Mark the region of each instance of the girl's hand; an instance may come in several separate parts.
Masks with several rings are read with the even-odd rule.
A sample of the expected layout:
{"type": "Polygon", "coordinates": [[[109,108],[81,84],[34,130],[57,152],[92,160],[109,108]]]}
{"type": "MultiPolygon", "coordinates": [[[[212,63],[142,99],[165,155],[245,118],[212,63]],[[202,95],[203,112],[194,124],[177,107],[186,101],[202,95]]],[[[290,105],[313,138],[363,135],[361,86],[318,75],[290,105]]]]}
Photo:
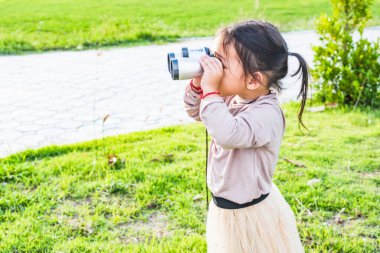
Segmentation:
{"type": "Polygon", "coordinates": [[[224,73],[223,72],[223,66],[220,60],[215,57],[211,57],[207,55],[203,55],[200,59],[200,63],[203,68],[204,72],[201,81],[201,87],[202,89],[204,94],[210,92],[218,91],[221,81],[223,78],[224,73]]]}
{"type": "Polygon", "coordinates": [[[200,77],[194,77],[193,80],[193,85],[196,87],[200,87],[201,82],[202,78],[202,76],[198,76],[200,77]]]}

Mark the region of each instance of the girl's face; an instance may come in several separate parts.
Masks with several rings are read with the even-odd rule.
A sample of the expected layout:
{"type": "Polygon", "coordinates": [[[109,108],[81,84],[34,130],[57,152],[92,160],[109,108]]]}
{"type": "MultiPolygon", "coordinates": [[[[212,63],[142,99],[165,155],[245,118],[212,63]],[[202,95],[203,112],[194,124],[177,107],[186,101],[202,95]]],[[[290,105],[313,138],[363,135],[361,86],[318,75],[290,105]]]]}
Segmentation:
{"type": "Polygon", "coordinates": [[[223,69],[224,75],[219,87],[219,91],[221,92],[221,96],[227,96],[236,95],[243,96],[247,92],[246,83],[246,79],[244,74],[244,70],[241,62],[239,58],[233,45],[228,45],[226,49],[224,49],[219,36],[214,40],[214,44],[213,48],[215,56],[220,59],[223,65],[223,69]]]}

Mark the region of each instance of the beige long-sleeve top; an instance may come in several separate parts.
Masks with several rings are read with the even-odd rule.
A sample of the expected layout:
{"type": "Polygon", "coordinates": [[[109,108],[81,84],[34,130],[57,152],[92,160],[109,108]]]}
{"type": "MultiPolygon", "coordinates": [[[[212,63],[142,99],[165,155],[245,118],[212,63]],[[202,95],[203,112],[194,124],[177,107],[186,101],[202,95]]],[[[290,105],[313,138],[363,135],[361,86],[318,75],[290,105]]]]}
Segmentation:
{"type": "Polygon", "coordinates": [[[201,100],[199,95],[192,90],[188,84],[184,96],[185,109],[189,116],[203,123],[212,137],[208,161],[207,184],[214,196],[221,197],[240,204],[249,202],[263,194],[270,193],[272,178],[278,159],[281,143],[285,129],[285,117],[279,105],[276,93],[272,91],[267,95],[260,96],[255,101],[243,99],[238,96],[228,97],[207,97],[201,100]]]}

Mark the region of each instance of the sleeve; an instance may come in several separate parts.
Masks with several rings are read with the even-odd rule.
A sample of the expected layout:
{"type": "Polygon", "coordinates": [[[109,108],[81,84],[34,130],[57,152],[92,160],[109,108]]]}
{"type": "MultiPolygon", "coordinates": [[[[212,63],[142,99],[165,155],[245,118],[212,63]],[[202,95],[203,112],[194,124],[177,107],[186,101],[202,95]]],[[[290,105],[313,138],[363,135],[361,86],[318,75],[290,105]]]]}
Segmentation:
{"type": "Polygon", "coordinates": [[[271,142],[273,133],[273,110],[263,107],[264,108],[257,107],[241,112],[235,116],[232,115],[221,97],[210,97],[212,98],[202,100],[200,108],[200,117],[205,125],[209,133],[214,139],[216,143],[227,149],[241,148],[258,147],[266,145],[271,142]]]}
{"type": "Polygon", "coordinates": [[[190,84],[188,84],[185,89],[184,98],[184,106],[185,110],[189,116],[198,121],[201,121],[199,114],[200,103],[201,101],[200,94],[196,92],[191,89],[190,84]]]}

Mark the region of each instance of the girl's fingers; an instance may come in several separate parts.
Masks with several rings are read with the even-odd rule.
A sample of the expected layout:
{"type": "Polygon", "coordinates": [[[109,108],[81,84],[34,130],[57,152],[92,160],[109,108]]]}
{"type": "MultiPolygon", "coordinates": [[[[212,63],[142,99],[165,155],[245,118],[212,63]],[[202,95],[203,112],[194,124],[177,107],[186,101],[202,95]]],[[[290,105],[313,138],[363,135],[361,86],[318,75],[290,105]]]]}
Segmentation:
{"type": "Polygon", "coordinates": [[[209,60],[209,63],[213,70],[218,70],[219,68],[217,61],[217,59],[209,57],[211,58],[207,59],[209,60]]]}
{"type": "Polygon", "coordinates": [[[202,66],[205,70],[211,70],[211,67],[209,61],[207,61],[207,59],[203,57],[201,57],[200,60],[200,62],[202,66]]]}
{"type": "Polygon", "coordinates": [[[213,58],[217,68],[219,69],[217,70],[223,71],[223,65],[221,61],[222,60],[220,60],[217,58],[213,58]]]}
{"type": "Polygon", "coordinates": [[[200,58],[200,61],[203,67],[204,64],[204,67],[207,69],[205,70],[217,71],[221,71],[223,69],[222,66],[221,62],[217,59],[212,57],[204,56],[200,58]]]}
{"type": "Polygon", "coordinates": [[[214,65],[212,64],[213,63],[207,60],[201,60],[202,67],[203,67],[205,72],[214,72],[216,71],[214,65]]]}

